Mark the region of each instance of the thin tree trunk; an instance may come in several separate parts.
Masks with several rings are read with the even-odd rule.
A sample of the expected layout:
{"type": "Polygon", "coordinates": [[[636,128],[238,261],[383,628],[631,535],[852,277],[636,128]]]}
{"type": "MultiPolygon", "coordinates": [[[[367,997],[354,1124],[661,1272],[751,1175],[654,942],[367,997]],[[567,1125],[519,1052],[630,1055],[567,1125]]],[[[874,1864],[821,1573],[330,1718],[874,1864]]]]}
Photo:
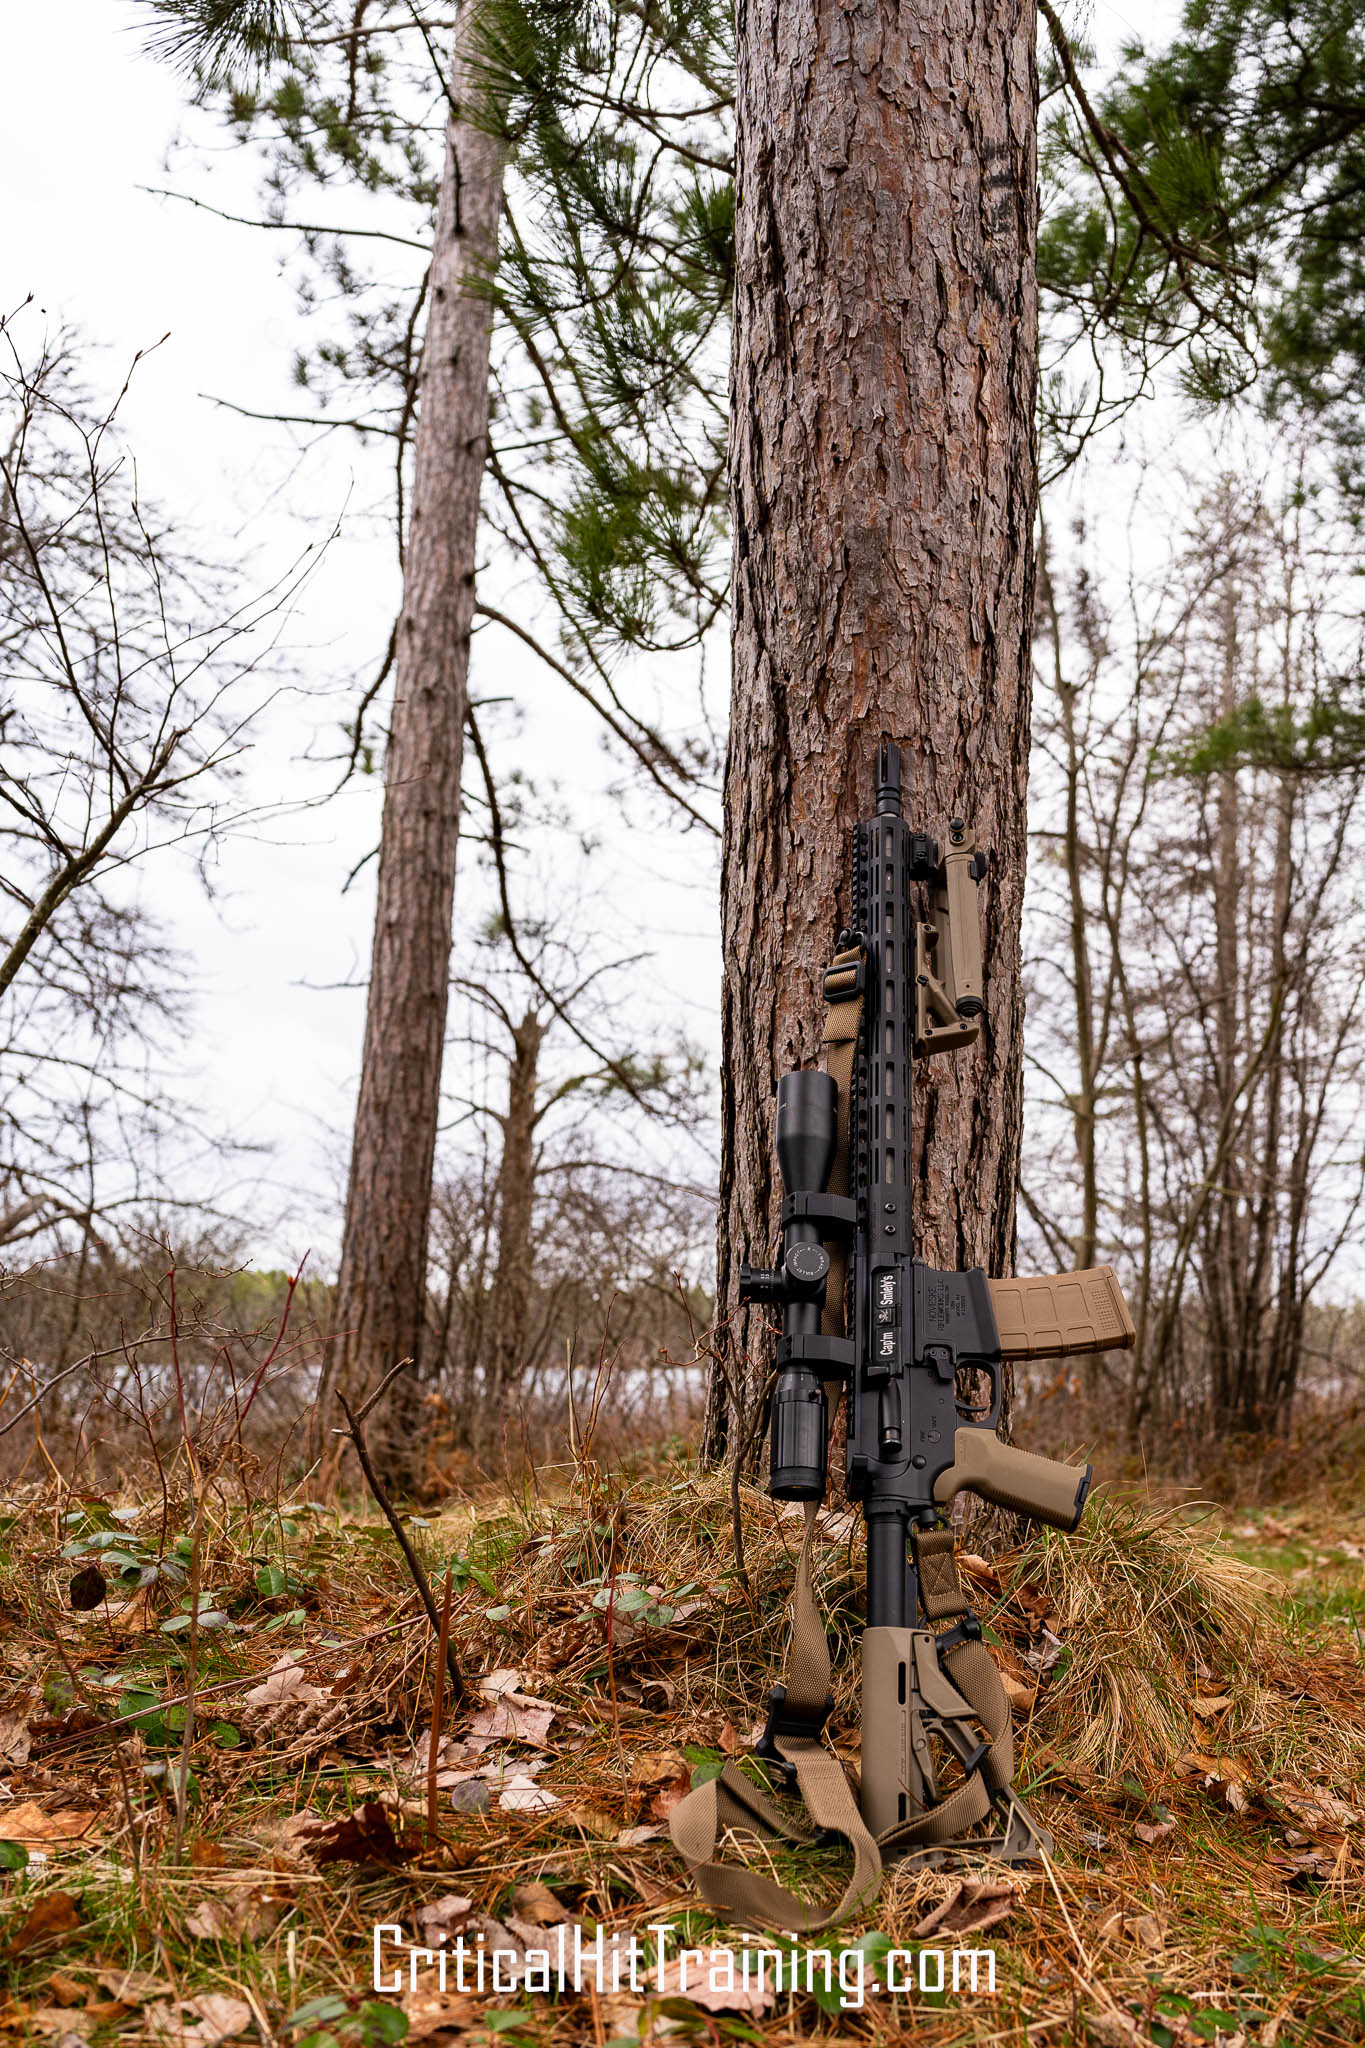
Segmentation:
{"type": "Polygon", "coordinates": [[[547,1026],[535,1011],[528,1009],[515,1029],[509,1071],[507,1110],[502,1121],[503,1147],[498,1179],[498,1255],[494,1275],[490,1316],[489,1368],[484,1392],[490,1431],[502,1428],[506,1401],[520,1389],[527,1360],[528,1313],[532,1278],[532,1226],[534,1210],[536,1104],[540,1052],[547,1026]]]}
{"type": "MultiPolygon", "coordinates": [[[[932,1262],[1011,1266],[1021,1105],[1019,931],[1024,872],[1035,491],[1036,290],[1036,76],[1033,0],[973,9],[962,0],[741,0],[738,8],[737,277],[732,377],[733,690],[723,866],[723,1153],[718,1276],[721,1317],[735,1312],[738,1260],[771,1248],[778,1196],[773,1147],[773,1086],[783,1070],[816,1060],[822,1023],[821,974],[848,909],[848,830],[871,806],[876,741],[885,732],[906,748],[908,815],[941,835],[950,816],[965,815],[994,857],[984,895],[988,1024],[979,1051],[922,1067],[916,1096],[920,1246],[932,1262]]],[[[728,1424],[720,1386],[714,1391],[707,1443],[719,1454],[728,1424]]]]}
{"type": "MultiPolygon", "coordinates": [[[[1213,1421],[1220,1430],[1240,1427],[1247,1375],[1255,1366],[1241,1345],[1241,1309],[1248,1273],[1242,1145],[1230,1146],[1218,1177],[1218,1197],[1208,1205],[1202,1280],[1209,1320],[1213,1421]]],[[[1218,770],[1215,789],[1211,887],[1215,945],[1214,1032],[1214,1096],[1210,1125],[1222,1118],[1238,1085],[1239,1019],[1245,978],[1240,940],[1244,893],[1241,805],[1236,764],[1218,770]]],[[[1221,596],[1222,661],[1218,715],[1231,721],[1237,710],[1241,592],[1235,575],[1228,575],[1221,596]]]]}
{"type": "MultiPolygon", "coordinates": [[[[1090,946],[1091,919],[1084,888],[1084,849],[1081,836],[1080,805],[1084,750],[1078,730],[1077,705],[1081,687],[1068,678],[1063,657],[1060,616],[1049,568],[1044,530],[1039,581],[1053,663],[1053,686],[1058,702],[1064,755],[1065,807],[1063,854],[1067,891],[1075,1030],[1076,1085],[1070,1102],[1074,1143],[1081,1181],[1081,1226],[1072,1241],[1073,1263],[1078,1271],[1094,1266],[1098,1253],[1097,1068],[1093,975],[1090,946]]],[[[1092,1396],[1098,1384],[1098,1360],[1087,1360],[1087,1380],[1092,1396]]]]}
{"type": "Polygon", "coordinates": [[[477,286],[495,263],[505,155],[501,140],[459,118],[471,86],[458,54],[458,29],[445,155],[428,286],[429,312],[420,374],[411,519],[406,541],[367,1018],[331,1354],[325,1389],[362,1387],[405,1356],[420,1364],[426,1307],[427,1243],[445,1025],[480,490],[487,448],[491,308],[477,286]]]}
{"type": "Polygon", "coordinates": [[[1295,965],[1290,952],[1290,930],[1294,907],[1292,864],[1296,779],[1286,771],[1275,778],[1275,841],[1270,916],[1270,955],[1267,978],[1271,1002],[1284,992],[1275,1047],[1268,1064],[1263,1121],[1257,1145],[1259,1160],[1249,1221],[1248,1261],[1242,1304],[1241,1345],[1253,1397],[1250,1403],[1243,1393],[1244,1428],[1250,1415],[1258,1432],[1274,1432],[1281,1417],[1280,1360],[1277,1345],[1279,1295],[1285,1273],[1276,1271],[1276,1252],[1284,1222],[1285,1093],[1289,1078],[1287,1039],[1291,1025],[1291,996],[1297,996],[1295,965]]]}

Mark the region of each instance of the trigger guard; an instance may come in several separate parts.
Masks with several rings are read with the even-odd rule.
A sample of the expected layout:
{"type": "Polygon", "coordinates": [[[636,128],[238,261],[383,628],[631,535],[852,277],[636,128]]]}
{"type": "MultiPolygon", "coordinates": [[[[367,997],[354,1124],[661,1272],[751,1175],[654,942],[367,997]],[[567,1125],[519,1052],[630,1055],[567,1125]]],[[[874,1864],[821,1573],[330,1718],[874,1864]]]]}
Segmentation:
{"type": "Polygon", "coordinates": [[[974,1426],[994,1430],[998,1427],[1003,1403],[1003,1378],[1002,1365],[999,1360],[973,1361],[972,1369],[986,1373],[990,1379],[991,1401],[989,1409],[984,1412],[977,1409],[959,1410],[960,1419],[974,1426]]]}

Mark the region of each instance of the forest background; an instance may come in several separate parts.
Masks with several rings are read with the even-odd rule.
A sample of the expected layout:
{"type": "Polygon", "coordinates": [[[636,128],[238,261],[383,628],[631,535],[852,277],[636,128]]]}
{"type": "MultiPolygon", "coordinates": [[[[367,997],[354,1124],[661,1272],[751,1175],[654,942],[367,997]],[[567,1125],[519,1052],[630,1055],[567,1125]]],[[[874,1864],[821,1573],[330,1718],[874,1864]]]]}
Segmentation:
{"type": "MultiPolygon", "coordinates": [[[[732,91],[730,10],[706,0],[481,0],[486,121],[447,8],[374,0],[82,0],[5,24],[0,560],[0,2037],[371,2048],[395,2039],[583,2045],[867,2035],[1131,2048],[1316,2048],[1365,2040],[1359,1917],[1365,1525],[1359,1510],[1365,920],[1357,855],[1365,766],[1359,549],[1365,45],[1353,0],[1192,0],[1174,63],[1146,65],[1121,12],[1039,9],[1042,496],[1033,627],[1033,8],[825,6],[830,35],[776,61],[809,9],[742,0],[749,64],[732,91]],[[963,1520],[958,1559],[1009,1702],[1019,1785],[1054,1837],[1045,1869],[892,1870],[840,1961],[873,1968],[893,1944],[999,1940],[991,2004],[883,1984],[869,2020],[812,1991],[696,1999],[429,1990],[370,1996],[371,1930],[401,1922],[426,1946],[673,1921],[680,1944],[728,1939],[671,1849],[673,1807],[741,1754],[787,1642],[796,1517],[765,1493],[759,1445],[768,1330],[734,1315],[736,1264],[773,1224],[772,1078],[816,1050],[820,974],[882,718],[904,742],[916,821],[939,831],[959,799],[983,832],[987,1026],[974,1053],[920,1070],[919,1243],[944,1266],[1117,1266],[1139,1327],[1131,1354],[1033,1368],[1013,1391],[1016,1435],[1105,1478],[1075,1535],[963,1520]],[[500,230],[490,377],[471,275],[500,230]],[[785,307],[832,306],[833,350],[785,307]],[[787,441],[809,404],[838,430],[787,441]]],[[[834,1502],[812,1522],[814,1588],[832,1633],[833,1751],[858,1754],[862,1528],[834,1502]]],[[[776,1848],[777,1877],[814,1896],[838,1855],[776,1848]]]]}
{"type": "MultiPolygon", "coordinates": [[[[234,688],[234,773],[185,838],[114,874],[108,910],[132,935],[142,968],[85,1005],[83,1063],[35,1117],[48,1078],[17,1027],[9,1044],[7,1202],[11,1358],[56,1370],[142,1305],[157,1358],[169,1270],[193,1271],[206,1330],[274,1330],[291,1274],[308,1254],[287,1376],[307,1386],[330,1307],[370,930],[381,785],[384,649],[399,596],[390,433],[377,391],[379,300],[421,275],[407,195],[327,174],[309,193],[210,89],[189,105],[183,75],[152,57],[142,11],[87,6],[57,119],[28,95],[5,129],[12,188],[43,193],[6,227],[13,346],[29,369],[46,348],[94,421],[125,381],[116,429],[194,578],[218,577],[257,609],[246,677],[234,688]],[[287,223],[317,217],[349,234],[299,236],[287,223]]],[[[1048,1378],[1034,1390],[1077,1406],[1064,1432],[1187,1473],[1176,1439],[1208,1418],[1284,1445],[1301,1389],[1354,1415],[1361,933],[1350,859],[1359,778],[1349,748],[1291,775],[1238,719],[1280,697],[1291,726],[1354,674],[1353,515],[1322,446],[1254,403],[1195,404],[1179,350],[1079,351],[1057,302],[1045,311],[1048,410],[1026,918],[1028,1141],[1020,1220],[1024,1269],[1113,1259],[1138,1297],[1145,1339],[1135,1365],[1048,1378]]],[[[702,604],[678,651],[614,647],[611,684],[687,764],[681,807],[566,683],[555,612],[525,555],[485,530],[471,677],[512,828],[503,878],[477,791],[467,800],[433,1228],[430,1318],[440,1340],[426,1383],[452,1454],[485,1456],[507,1433],[470,1419],[510,1372],[549,1442],[563,1422],[565,1350],[615,1356],[626,1410],[668,1386],[670,1421],[692,1431],[706,1375],[694,1342],[711,1317],[720,975],[714,902],[727,669],[725,617],[702,604]],[[531,1019],[536,1191],[507,1272],[508,1094],[531,1019]],[[535,950],[536,988],[500,933],[506,884],[535,950]],[[525,1308],[513,1367],[503,1355],[511,1281],[525,1308]],[[570,1018],[546,1006],[585,984],[570,1018]]],[[[1134,29],[1105,5],[1083,29],[1100,78],[1134,29]]],[[[57,25],[47,16],[18,30],[26,75],[45,76],[57,25]]],[[[723,332],[708,389],[723,387],[723,332]]]]}

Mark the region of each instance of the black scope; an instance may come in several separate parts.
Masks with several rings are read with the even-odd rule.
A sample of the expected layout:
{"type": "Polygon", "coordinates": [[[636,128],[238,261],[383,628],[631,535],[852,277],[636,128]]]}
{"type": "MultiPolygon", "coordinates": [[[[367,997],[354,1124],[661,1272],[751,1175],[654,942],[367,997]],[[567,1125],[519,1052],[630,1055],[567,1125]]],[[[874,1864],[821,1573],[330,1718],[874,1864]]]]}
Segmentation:
{"type": "MultiPolygon", "coordinates": [[[[826,1488],[828,1416],[823,1382],[809,1364],[791,1362],[780,1371],[771,1406],[769,1492],[780,1500],[822,1499],[826,1488]]],[[[784,1190],[789,1195],[824,1193],[836,1156],[838,1104],[836,1082],[826,1073],[805,1070],[781,1077],[777,1092],[776,1149],[784,1190]]],[[[740,1300],[782,1304],[784,1338],[815,1336],[819,1331],[830,1265],[816,1221],[791,1215],[784,1224],[782,1265],[776,1272],[741,1266],[740,1300]]]]}

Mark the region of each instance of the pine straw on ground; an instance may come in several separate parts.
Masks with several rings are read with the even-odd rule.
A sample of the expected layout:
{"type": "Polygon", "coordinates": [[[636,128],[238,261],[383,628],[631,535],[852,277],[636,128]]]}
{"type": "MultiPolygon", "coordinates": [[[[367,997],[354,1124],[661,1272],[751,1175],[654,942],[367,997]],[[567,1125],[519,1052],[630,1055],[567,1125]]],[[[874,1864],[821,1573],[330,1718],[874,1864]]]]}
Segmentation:
{"type": "MultiPolygon", "coordinates": [[[[104,2042],[187,2038],[210,2048],[215,2024],[285,2048],[399,2038],[398,2000],[376,2001],[368,1989],[373,1925],[396,1922],[415,1937],[421,1912],[454,1895],[476,1916],[573,1919],[619,1933],[670,1920],[690,1944],[736,1939],[699,1905],[667,1840],[666,1812],[693,1777],[746,1750],[781,1661],[800,1520],[747,1490],[741,1497],[747,1583],[736,1573],[726,1482],[676,1465],[629,1481],[585,1469],[540,1477],[541,1493],[470,1502],[411,1527],[434,1581],[453,1568],[452,1638],[470,1693],[442,1715],[438,1842],[424,1828],[434,1649],[387,1530],[361,1513],[213,1498],[202,1528],[200,1578],[224,1620],[200,1631],[191,1804],[179,1861],[172,1804],[187,1651],[175,1581],[75,1614],[62,1543],[99,1526],[157,1556],[188,1532],[160,1503],[92,1503],[32,1490],[0,1508],[0,1822],[46,1858],[0,1875],[0,2039],[104,2042]],[[153,1704],[141,1734],[110,1720],[153,1704]],[[250,1702],[281,1655],[297,1660],[250,1702]],[[491,1673],[505,1704],[476,1688],[491,1673]]],[[[961,1940],[998,1952],[996,1994],[881,1996],[840,2015],[800,1993],[762,2012],[704,2011],[688,2000],[559,1995],[406,2000],[411,2039],[548,2044],[847,2038],[1026,2044],[1242,2042],[1264,2048],[1365,2041],[1359,1906],[1365,1731],[1358,1617],[1365,1600],[1362,1535],[1298,1519],[1220,1528],[1209,1513],[1098,1503],[1076,1539],[1038,1533],[989,1560],[968,1551],[963,1570],[1014,1705],[1019,1787],[1056,1838],[1047,1870],[1009,1873],[1000,1924],[961,1940]]],[[[835,1749],[856,1760],[861,1520],[826,1510],[816,1571],[836,1650],[835,1749]]],[[[961,1874],[903,1868],[889,1873],[870,1925],[903,1948],[961,1874]]],[[[836,1897],[847,1865],[835,1849],[799,1854],[749,1849],[760,1865],[809,1896],[836,1897]]]]}

